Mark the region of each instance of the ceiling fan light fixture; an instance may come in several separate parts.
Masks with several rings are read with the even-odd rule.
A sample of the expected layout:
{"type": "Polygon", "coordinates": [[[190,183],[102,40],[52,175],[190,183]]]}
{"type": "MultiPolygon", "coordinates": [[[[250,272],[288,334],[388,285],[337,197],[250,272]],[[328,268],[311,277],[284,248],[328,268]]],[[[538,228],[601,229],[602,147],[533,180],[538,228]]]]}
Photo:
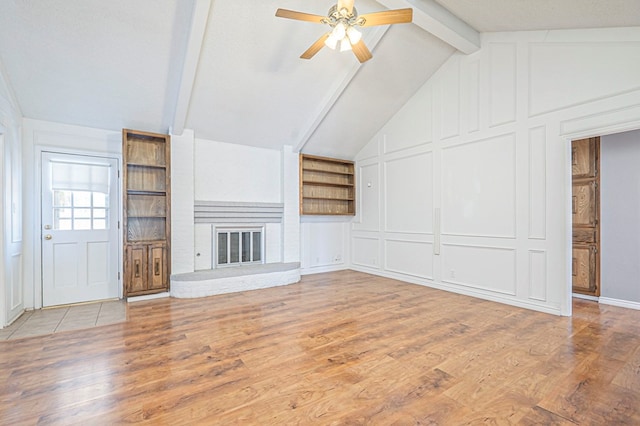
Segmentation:
{"type": "Polygon", "coordinates": [[[335,26],[332,32],[332,35],[336,37],[337,40],[341,40],[345,37],[347,29],[344,23],[342,22],[338,22],[335,26]]]}
{"type": "Polygon", "coordinates": [[[346,37],[341,40],[340,48],[340,52],[351,51],[352,49],[351,43],[349,39],[346,37]]]}
{"type": "Polygon", "coordinates": [[[334,50],[336,49],[339,39],[336,37],[335,36],[333,32],[331,32],[324,42],[325,45],[331,49],[334,50]]]}
{"type": "Polygon", "coordinates": [[[346,33],[348,37],[351,44],[356,44],[361,40],[362,34],[362,33],[352,26],[351,26],[347,29],[346,33]]]}

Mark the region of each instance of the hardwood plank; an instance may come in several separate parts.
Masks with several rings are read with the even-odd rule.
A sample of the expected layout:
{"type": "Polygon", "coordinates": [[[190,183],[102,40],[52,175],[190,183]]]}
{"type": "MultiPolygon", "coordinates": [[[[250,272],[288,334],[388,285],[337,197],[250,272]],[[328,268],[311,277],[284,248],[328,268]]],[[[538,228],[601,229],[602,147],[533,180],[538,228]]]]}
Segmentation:
{"type": "Polygon", "coordinates": [[[573,318],[558,317],[351,271],[305,276],[300,284],[199,299],[159,299],[127,305],[128,322],[0,343],[0,424],[113,424],[147,422],[157,424],[518,424],[639,424],[640,420],[640,312],[576,299],[573,318]]]}

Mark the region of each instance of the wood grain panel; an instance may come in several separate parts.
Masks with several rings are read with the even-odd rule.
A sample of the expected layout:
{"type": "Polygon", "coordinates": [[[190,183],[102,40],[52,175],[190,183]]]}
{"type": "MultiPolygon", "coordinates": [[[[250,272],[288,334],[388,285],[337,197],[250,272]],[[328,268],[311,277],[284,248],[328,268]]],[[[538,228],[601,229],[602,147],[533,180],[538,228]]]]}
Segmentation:
{"type": "Polygon", "coordinates": [[[147,270],[147,251],[146,246],[134,246],[128,245],[126,246],[125,263],[125,281],[127,285],[127,293],[137,292],[145,290],[147,270]]]}
{"type": "Polygon", "coordinates": [[[572,184],[573,189],[572,196],[572,208],[573,226],[588,226],[593,227],[596,223],[596,209],[595,198],[596,194],[594,182],[581,182],[572,184]]]}
{"type": "Polygon", "coordinates": [[[589,138],[573,141],[572,142],[571,160],[572,164],[572,176],[575,178],[581,178],[596,177],[596,163],[594,160],[596,157],[596,145],[595,138],[589,138]]]}
{"type": "Polygon", "coordinates": [[[573,228],[573,240],[574,244],[591,243],[596,243],[596,231],[591,228],[573,228]]]}
{"type": "Polygon", "coordinates": [[[573,253],[572,262],[572,284],[574,288],[586,291],[593,291],[595,282],[594,278],[595,270],[595,248],[592,246],[582,246],[574,245],[572,252],[573,253]]]}
{"type": "Polygon", "coordinates": [[[572,175],[572,217],[573,239],[573,292],[596,296],[600,295],[600,274],[599,270],[600,258],[599,254],[600,238],[599,213],[600,209],[599,172],[599,151],[600,139],[597,137],[572,141],[571,149],[572,175]]]}
{"type": "Polygon", "coordinates": [[[132,163],[146,165],[166,165],[165,142],[165,139],[151,136],[144,136],[140,134],[133,135],[132,133],[128,133],[128,140],[126,146],[126,155],[128,163],[132,163]]]}
{"type": "Polygon", "coordinates": [[[166,274],[167,270],[166,257],[166,248],[164,244],[154,244],[149,246],[148,253],[149,251],[149,257],[148,261],[149,269],[148,273],[149,275],[149,289],[161,289],[166,287],[167,279],[166,274]]]}
{"type": "Polygon", "coordinates": [[[306,275],[299,284],[198,299],[165,298],[128,304],[125,323],[0,343],[0,423],[9,425],[36,424],[217,424],[272,425],[277,424],[366,425],[565,424],[604,425],[640,424],[640,318],[635,311],[575,299],[572,318],[555,316],[351,271],[306,275]]]}

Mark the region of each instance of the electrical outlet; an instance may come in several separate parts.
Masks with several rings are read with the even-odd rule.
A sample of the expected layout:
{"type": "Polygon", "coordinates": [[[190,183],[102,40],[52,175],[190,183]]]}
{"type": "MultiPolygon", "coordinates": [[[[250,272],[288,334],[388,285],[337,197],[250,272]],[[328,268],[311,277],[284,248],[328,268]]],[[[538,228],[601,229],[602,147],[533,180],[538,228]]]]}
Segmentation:
{"type": "Polygon", "coordinates": [[[453,278],[451,279],[455,278],[456,275],[455,270],[451,269],[450,272],[450,278],[453,278]]]}

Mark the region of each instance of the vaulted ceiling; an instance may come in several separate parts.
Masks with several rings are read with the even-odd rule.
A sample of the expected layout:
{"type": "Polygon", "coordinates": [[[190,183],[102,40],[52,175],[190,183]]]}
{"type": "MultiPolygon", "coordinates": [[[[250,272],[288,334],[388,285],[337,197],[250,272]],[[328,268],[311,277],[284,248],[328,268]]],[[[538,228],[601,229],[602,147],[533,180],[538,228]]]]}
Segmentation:
{"type": "Polygon", "coordinates": [[[125,127],[151,131],[181,133],[184,128],[193,129],[197,138],[276,149],[286,145],[314,154],[352,158],[400,107],[457,50],[467,54],[479,48],[479,32],[634,26],[640,25],[640,0],[355,0],[359,13],[406,7],[414,8],[414,23],[363,29],[364,39],[375,57],[361,65],[350,52],[342,53],[323,48],[311,61],[298,58],[326,29],[322,25],[274,17],[277,7],[324,15],[334,0],[106,0],[0,0],[0,60],[24,117],[112,130],[125,127]]]}

